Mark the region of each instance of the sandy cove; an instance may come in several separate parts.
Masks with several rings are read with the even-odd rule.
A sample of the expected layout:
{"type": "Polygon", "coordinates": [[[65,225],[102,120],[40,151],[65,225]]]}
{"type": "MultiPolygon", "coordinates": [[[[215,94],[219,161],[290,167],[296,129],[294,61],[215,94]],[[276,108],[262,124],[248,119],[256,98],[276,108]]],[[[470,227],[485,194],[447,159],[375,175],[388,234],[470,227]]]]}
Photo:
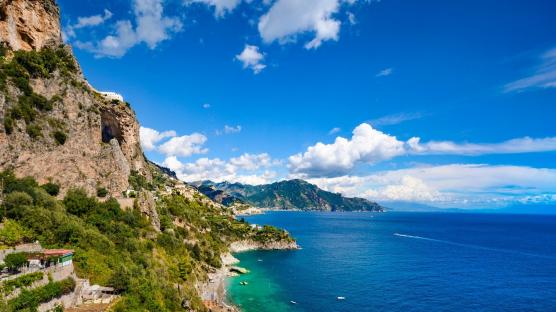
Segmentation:
{"type": "Polygon", "coordinates": [[[202,283],[197,286],[200,295],[206,306],[214,312],[238,312],[241,310],[226,302],[226,278],[238,275],[237,273],[231,272],[231,268],[240,261],[230,253],[237,253],[255,250],[291,250],[300,249],[296,242],[273,242],[264,244],[251,240],[233,242],[230,246],[230,252],[221,255],[222,263],[222,267],[208,274],[208,280],[202,283]]]}

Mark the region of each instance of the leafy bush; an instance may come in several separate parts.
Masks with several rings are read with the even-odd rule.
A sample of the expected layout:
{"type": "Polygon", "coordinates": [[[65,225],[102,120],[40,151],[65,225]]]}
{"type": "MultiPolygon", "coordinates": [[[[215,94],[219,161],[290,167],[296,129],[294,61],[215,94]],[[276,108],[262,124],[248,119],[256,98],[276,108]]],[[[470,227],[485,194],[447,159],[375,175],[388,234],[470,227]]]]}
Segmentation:
{"type": "Polygon", "coordinates": [[[49,182],[41,186],[49,195],[53,196],[57,196],[59,193],[60,189],[60,185],[57,184],[52,182],[49,182]]]}
{"type": "Polygon", "coordinates": [[[31,285],[35,282],[40,280],[44,278],[44,273],[42,272],[33,272],[35,273],[26,274],[18,277],[14,279],[3,282],[3,290],[4,294],[8,294],[14,291],[15,289],[23,287],[27,287],[31,285]]]}
{"type": "Polygon", "coordinates": [[[8,135],[12,133],[14,128],[14,121],[12,117],[10,116],[5,116],[4,121],[4,127],[5,131],[8,135]]]}
{"type": "Polygon", "coordinates": [[[53,132],[53,136],[56,141],[59,145],[61,145],[65,144],[66,140],[67,140],[67,136],[63,131],[57,130],[53,132]]]}
{"type": "Polygon", "coordinates": [[[18,244],[31,242],[34,237],[33,233],[28,229],[24,227],[16,221],[8,219],[9,220],[5,220],[3,228],[0,229],[0,243],[4,245],[10,246],[14,246],[18,244]]]}
{"type": "Polygon", "coordinates": [[[108,190],[106,188],[102,187],[97,187],[97,197],[99,197],[103,198],[107,196],[108,194],[108,190]]]}
{"type": "Polygon", "coordinates": [[[68,192],[64,198],[63,202],[65,206],[67,211],[72,214],[79,216],[83,215],[89,211],[94,209],[96,205],[94,199],[88,197],[86,192],[82,189],[73,189],[68,191],[68,192]]]}
{"type": "Polygon", "coordinates": [[[17,252],[19,253],[13,253],[9,254],[4,258],[4,262],[6,266],[7,267],[11,270],[13,271],[17,270],[23,266],[27,264],[27,254],[22,252],[17,252]]]}
{"type": "Polygon", "coordinates": [[[41,136],[42,136],[42,130],[40,126],[36,124],[29,124],[31,125],[27,125],[26,130],[29,136],[33,139],[35,139],[41,136]]]}
{"type": "Polygon", "coordinates": [[[23,215],[24,210],[33,204],[33,198],[29,194],[22,192],[16,191],[7,195],[4,200],[3,204],[2,204],[4,208],[2,212],[5,212],[5,217],[15,217],[23,215]]]}

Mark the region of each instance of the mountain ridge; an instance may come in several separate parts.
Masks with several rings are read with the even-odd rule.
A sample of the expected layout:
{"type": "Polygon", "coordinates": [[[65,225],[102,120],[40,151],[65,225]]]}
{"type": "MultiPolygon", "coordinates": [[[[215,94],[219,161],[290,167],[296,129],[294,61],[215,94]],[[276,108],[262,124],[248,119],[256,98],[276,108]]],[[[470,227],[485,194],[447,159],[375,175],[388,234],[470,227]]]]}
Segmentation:
{"type": "Polygon", "coordinates": [[[355,197],[353,198],[345,197],[338,193],[334,193],[323,190],[315,185],[300,179],[295,179],[291,180],[285,180],[263,185],[251,185],[238,183],[224,182],[217,183],[209,180],[193,182],[192,185],[196,186],[200,192],[212,199],[223,204],[228,205],[236,201],[249,204],[258,208],[294,210],[323,211],[384,211],[384,207],[375,202],[360,198],[355,197]]]}

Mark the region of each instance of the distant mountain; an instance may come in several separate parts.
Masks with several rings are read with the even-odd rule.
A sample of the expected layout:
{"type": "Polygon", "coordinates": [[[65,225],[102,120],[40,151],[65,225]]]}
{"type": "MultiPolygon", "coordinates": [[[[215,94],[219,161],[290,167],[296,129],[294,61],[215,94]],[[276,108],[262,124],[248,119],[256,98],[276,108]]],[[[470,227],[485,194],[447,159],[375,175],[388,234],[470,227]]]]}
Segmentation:
{"type": "Polygon", "coordinates": [[[243,202],[261,208],[271,208],[291,210],[297,209],[302,210],[329,211],[384,211],[384,208],[379,204],[360,198],[346,198],[339,194],[325,191],[303,180],[294,180],[282,181],[270,184],[256,186],[237,183],[231,183],[227,182],[217,183],[210,181],[203,181],[192,183],[204,194],[216,201],[224,204],[236,201],[243,202]]]}

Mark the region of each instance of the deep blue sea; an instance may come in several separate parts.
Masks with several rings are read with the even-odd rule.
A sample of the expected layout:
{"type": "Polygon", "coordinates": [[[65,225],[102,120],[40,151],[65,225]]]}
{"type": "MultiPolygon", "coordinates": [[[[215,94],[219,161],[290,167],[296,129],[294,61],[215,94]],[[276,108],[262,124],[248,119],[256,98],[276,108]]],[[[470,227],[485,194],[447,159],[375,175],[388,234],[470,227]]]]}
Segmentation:
{"type": "Polygon", "coordinates": [[[229,279],[228,294],[230,301],[241,306],[244,311],[428,311],[556,311],[556,216],[484,214],[428,213],[330,213],[274,212],[247,218],[251,223],[270,224],[287,229],[304,249],[295,251],[261,251],[236,254],[242,265],[250,270],[249,274],[229,279]],[[241,286],[240,281],[247,281],[249,285],[241,286]]]}

